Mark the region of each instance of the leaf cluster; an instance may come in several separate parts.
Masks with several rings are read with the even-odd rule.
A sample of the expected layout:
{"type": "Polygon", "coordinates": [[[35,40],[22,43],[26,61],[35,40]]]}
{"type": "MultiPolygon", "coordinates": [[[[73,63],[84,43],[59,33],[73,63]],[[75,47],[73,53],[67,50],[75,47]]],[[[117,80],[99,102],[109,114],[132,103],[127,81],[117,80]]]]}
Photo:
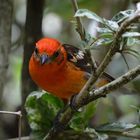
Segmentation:
{"type": "MultiPolygon", "coordinates": [[[[113,17],[111,20],[108,20],[99,16],[95,13],[86,9],[80,9],[76,12],[75,17],[86,17],[89,19],[91,19],[99,23],[99,27],[96,28],[98,35],[97,37],[92,37],[88,34],[89,45],[89,49],[93,49],[108,46],[108,48],[112,44],[115,37],[115,35],[121,25],[122,22],[133,15],[136,11],[135,10],[131,10],[121,11],[115,15],[113,17]]],[[[134,23],[134,24],[129,26],[126,30],[126,31],[122,36],[120,40],[121,44],[119,47],[118,52],[122,54],[122,55],[125,53],[129,54],[137,58],[139,58],[140,57],[140,53],[135,50],[135,46],[139,46],[140,44],[140,39],[139,41],[140,34],[138,31],[138,23],[134,23]]]]}

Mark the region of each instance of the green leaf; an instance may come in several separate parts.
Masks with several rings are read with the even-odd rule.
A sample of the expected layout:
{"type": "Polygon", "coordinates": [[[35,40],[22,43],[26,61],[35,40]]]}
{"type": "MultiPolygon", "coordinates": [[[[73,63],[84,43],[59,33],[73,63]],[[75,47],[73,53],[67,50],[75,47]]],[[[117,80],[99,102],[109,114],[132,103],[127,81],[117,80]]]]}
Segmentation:
{"type": "Polygon", "coordinates": [[[97,27],[97,32],[102,33],[113,33],[112,30],[111,30],[107,28],[105,28],[97,27]]]}
{"type": "Polygon", "coordinates": [[[130,105],[131,108],[138,110],[140,110],[140,107],[138,107],[134,105],[130,105]]]}
{"type": "Polygon", "coordinates": [[[110,44],[114,41],[113,40],[112,38],[100,38],[102,39],[98,39],[95,43],[94,42],[91,48],[92,50],[92,48],[96,48],[102,46],[107,46],[112,45],[110,44]]]}
{"type": "Polygon", "coordinates": [[[75,17],[84,17],[84,16],[90,19],[92,19],[102,24],[106,27],[109,27],[107,28],[113,31],[116,31],[118,29],[119,25],[118,26],[117,22],[109,20],[107,20],[103,18],[102,18],[95,13],[86,9],[81,9],[77,10],[77,12],[75,13],[75,17]]]}
{"type": "Polygon", "coordinates": [[[86,133],[92,138],[95,139],[95,136],[97,136],[98,140],[105,140],[109,137],[105,134],[99,134],[99,133],[94,130],[96,129],[91,128],[87,128],[83,131],[86,133]]]}
{"type": "Polygon", "coordinates": [[[33,132],[39,134],[41,136],[45,135],[49,130],[52,126],[53,124],[53,120],[59,110],[64,106],[62,101],[56,97],[50,94],[41,92],[34,91],[27,97],[25,105],[25,108],[27,112],[27,116],[28,118],[29,124],[33,132]]]}
{"type": "Polygon", "coordinates": [[[81,9],[77,10],[77,12],[75,13],[75,17],[84,17],[84,16],[90,19],[92,19],[100,23],[104,23],[103,22],[102,18],[97,15],[97,14],[93,12],[88,10],[89,9],[81,9]]]}
{"type": "Polygon", "coordinates": [[[131,55],[137,58],[138,60],[140,57],[140,53],[137,51],[133,49],[128,48],[127,50],[126,48],[123,52],[131,55]]]}
{"type": "Polygon", "coordinates": [[[100,39],[101,37],[104,38],[113,38],[114,34],[113,33],[110,29],[106,28],[103,28],[97,27],[97,32],[101,34],[99,34],[100,39]]]}
{"type": "Polygon", "coordinates": [[[109,124],[110,123],[106,124],[105,124],[95,129],[98,131],[103,131],[101,132],[106,131],[121,132],[127,131],[137,128],[137,124],[128,123],[120,122],[115,122],[117,123],[113,123],[109,124]]]}
{"type": "Polygon", "coordinates": [[[90,120],[93,116],[95,112],[96,107],[96,103],[94,102],[89,103],[87,106],[85,106],[82,111],[83,112],[77,112],[73,117],[70,122],[69,127],[70,125],[70,128],[74,129],[76,131],[84,131],[84,130],[88,125],[90,120]]]}
{"type": "Polygon", "coordinates": [[[132,47],[136,46],[140,46],[140,40],[136,38],[128,37],[127,40],[127,46],[131,46],[129,47],[134,46],[132,47]]]}
{"type": "MultiPolygon", "coordinates": [[[[140,122],[140,107],[134,105],[130,105],[130,107],[136,110],[138,114],[139,118],[139,124],[140,122]]],[[[140,124],[136,126],[138,127],[139,128],[140,128],[140,124]]]]}
{"type": "Polygon", "coordinates": [[[124,37],[140,37],[140,33],[138,32],[126,32],[121,36],[124,37]]]}
{"type": "Polygon", "coordinates": [[[100,34],[100,37],[105,38],[113,38],[113,34],[111,32],[108,32],[100,34]]]}
{"type": "Polygon", "coordinates": [[[124,20],[129,17],[129,16],[135,12],[134,10],[127,10],[125,11],[121,11],[114,16],[113,15],[112,21],[116,21],[118,23],[122,22],[124,20]]]}
{"type": "Polygon", "coordinates": [[[119,29],[119,24],[118,26],[117,22],[109,20],[107,20],[103,18],[103,25],[107,27],[109,27],[107,28],[113,31],[117,31],[118,27],[119,29]]]}

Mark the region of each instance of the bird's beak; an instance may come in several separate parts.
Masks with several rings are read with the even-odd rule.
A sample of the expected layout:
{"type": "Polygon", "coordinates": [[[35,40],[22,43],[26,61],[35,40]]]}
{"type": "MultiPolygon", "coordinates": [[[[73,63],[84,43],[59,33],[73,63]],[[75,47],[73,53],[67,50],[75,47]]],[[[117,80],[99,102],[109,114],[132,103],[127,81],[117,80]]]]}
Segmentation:
{"type": "Polygon", "coordinates": [[[45,54],[44,54],[40,56],[40,59],[41,65],[45,65],[43,64],[48,63],[49,59],[49,57],[45,54]]]}

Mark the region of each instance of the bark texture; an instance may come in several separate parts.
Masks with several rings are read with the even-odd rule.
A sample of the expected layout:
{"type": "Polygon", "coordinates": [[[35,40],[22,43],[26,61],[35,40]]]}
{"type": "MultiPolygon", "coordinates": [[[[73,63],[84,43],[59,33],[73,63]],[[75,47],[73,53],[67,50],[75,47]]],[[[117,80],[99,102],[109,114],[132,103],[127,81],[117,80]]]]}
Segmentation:
{"type": "Polygon", "coordinates": [[[1,102],[2,96],[4,89],[4,85],[6,81],[7,69],[8,69],[9,61],[9,57],[11,42],[11,33],[12,17],[13,5],[12,0],[0,0],[0,104],[1,102]]]}

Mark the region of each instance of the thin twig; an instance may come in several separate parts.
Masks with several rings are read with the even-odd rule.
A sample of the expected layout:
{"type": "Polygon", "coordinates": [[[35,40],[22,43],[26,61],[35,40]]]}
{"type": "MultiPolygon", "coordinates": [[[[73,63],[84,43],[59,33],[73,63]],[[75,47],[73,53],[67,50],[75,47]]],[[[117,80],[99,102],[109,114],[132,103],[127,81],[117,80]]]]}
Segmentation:
{"type": "Polygon", "coordinates": [[[110,136],[114,136],[118,137],[122,136],[123,137],[131,138],[139,140],[140,138],[140,136],[137,136],[133,134],[131,134],[127,132],[122,132],[112,131],[108,131],[102,130],[104,131],[96,130],[97,132],[101,133],[105,134],[104,133],[110,136]]]}
{"type": "Polygon", "coordinates": [[[18,115],[18,116],[22,113],[19,111],[15,112],[9,111],[0,111],[0,114],[5,114],[18,115]]]}
{"type": "MultiPolygon", "coordinates": [[[[77,30],[80,36],[83,41],[86,41],[85,33],[85,29],[84,29],[82,24],[81,19],[80,17],[76,17],[77,25],[77,30]]],[[[78,5],[76,0],[71,0],[73,7],[75,13],[76,13],[78,9],[78,5]]]]}
{"type": "MultiPolygon", "coordinates": [[[[87,41],[85,30],[82,24],[81,19],[80,17],[75,17],[77,22],[77,29],[76,29],[78,32],[80,36],[82,41],[86,42],[87,45],[88,43],[87,44],[88,40],[87,41]]],[[[88,57],[88,62],[91,64],[93,72],[95,73],[96,67],[97,69],[97,65],[95,60],[92,56],[91,58],[91,53],[90,49],[85,49],[86,53],[88,57]]],[[[75,14],[77,12],[78,8],[77,0],[71,0],[74,10],[75,14]]]]}
{"type": "Polygon", "coordinates": [[[21,140],[21,120],[22,116],[21,111],[14,112],[10,111],[0,111],[0,114],[4,114],[17,115],[19,117],[18,128],[18,139],[21,140]]]}
{"type": "Polygon", "coordinates": [[[122,51],[121,55],[126,65],[128,71],[130,69],[129,65],[123,52],[122,51]]]}
{"type": "Polygon", "coordinates": [[[21,129],[22,117],[21,111],[19,111],[20,115],[19,116],[18,129],[18,134],[19,140],[21,140],[21,129]]]}

